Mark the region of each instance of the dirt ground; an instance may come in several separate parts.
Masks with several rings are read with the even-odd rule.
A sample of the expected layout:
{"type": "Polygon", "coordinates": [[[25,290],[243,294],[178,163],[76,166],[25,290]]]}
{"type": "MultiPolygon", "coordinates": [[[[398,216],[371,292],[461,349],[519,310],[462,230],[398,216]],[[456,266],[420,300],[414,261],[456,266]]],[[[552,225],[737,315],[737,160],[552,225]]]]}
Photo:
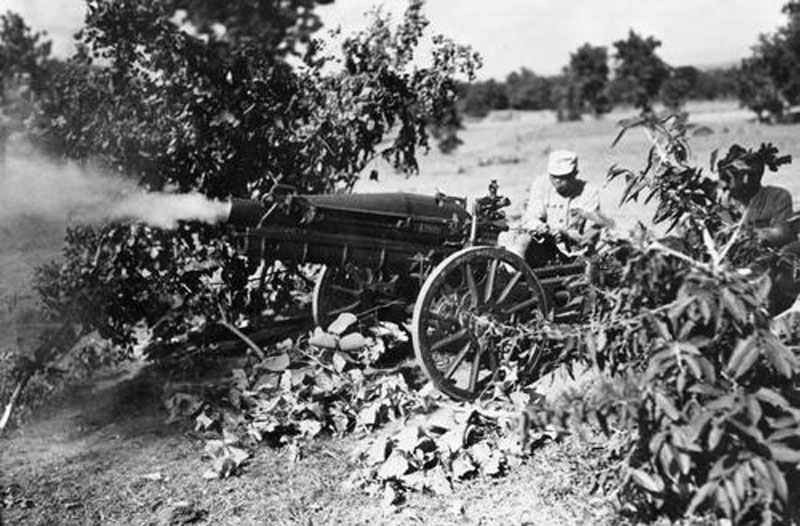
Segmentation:
{"type": "Polygon", "coordinates": [[[353,524],[438,524],[445,525],[558,524],[612,523],[612,509],[604,499],[589,493],[589,481],[576,480],[590,451],[577,451],[573,443],[551,444],[540,449],[529,462],[504,477],[479,479],[457,484],[453,497],[411,494],[405,504],[396,509],[383,509],[380,497],[342,486],[354,467],[348,457],[359,437],[322,439],[309,445],[299,460],[293,461],[286,449],[261,448],[238,478],[204,481],[203,438],[192,431],[186,422],[169,422],[160,402],[166,379],[149,368],[99,376],[95,381],[76,387],[46,408],[32,421],[0,441],[0,497],[5,504],[0,509],[5,524],[51,525],[138,524],[298,524],[302,525],[353,524]]]}

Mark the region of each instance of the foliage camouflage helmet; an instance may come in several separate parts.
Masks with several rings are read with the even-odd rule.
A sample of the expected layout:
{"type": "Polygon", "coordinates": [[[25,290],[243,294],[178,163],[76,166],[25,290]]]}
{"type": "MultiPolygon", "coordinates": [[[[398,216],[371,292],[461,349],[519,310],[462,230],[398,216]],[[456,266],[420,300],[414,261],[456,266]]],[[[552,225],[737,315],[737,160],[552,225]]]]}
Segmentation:
{"type": "Polygon", "coordinates": [[[778,156],[778,149],[771,143],[762,143],[758,150],[746,149],[739,144],[735,144],[731,146],[724,158],[718,161],[716,168],[721,179],[725,180],[729,175],[731,170],[736,171],[742,171],[751,169],[755,169],[759,175],[763,175],[763,170],[767,167],[774,172],[782,165],[791,163],[791,155],[778,156]]]}

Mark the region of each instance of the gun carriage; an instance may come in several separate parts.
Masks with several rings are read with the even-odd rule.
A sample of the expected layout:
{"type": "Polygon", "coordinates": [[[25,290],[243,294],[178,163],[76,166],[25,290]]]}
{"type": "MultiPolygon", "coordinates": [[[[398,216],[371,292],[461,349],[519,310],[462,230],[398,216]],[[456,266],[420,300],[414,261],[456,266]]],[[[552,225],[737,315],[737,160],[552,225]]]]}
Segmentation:
{"type": "Polygon", "coordinates": [[[522,323],[536,316],[548,316],[557,307],[570,303],[565,283],[571,278],[584,272],[584,262],[531,267],[523,258],[497,245],[498,234],[506,229],[503,209],[510,201],[497,195],[497,186],[493,182],[488,196],[478,199],[470,212],[465,200],[442,195],[430,196],[400,193],[308,195],[287,194],[273,197],[266,205],[250,200],[233,200],[228,221],[236,226],[237,249],[252,261],[281,261],[294,264],[311,263],[325,265],[316,281],[312,303],[314,321],[325,329],[340,313],[350,312],[360,317],[369,315],[402,322],[407,321],[416,358],[427,376],[439,390],[456,399],[474,399],[498,376],[498,356],[487,336],[493,326],[522,323]]]}

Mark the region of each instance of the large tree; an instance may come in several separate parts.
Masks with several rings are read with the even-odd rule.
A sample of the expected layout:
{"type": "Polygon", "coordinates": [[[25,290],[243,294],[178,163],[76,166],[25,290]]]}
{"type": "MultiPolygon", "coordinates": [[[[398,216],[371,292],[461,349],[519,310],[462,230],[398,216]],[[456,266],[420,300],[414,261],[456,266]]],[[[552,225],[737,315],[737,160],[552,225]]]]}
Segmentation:
{"type": "MultiPolygon", "coordinates": [[[[429,135],[453,128],[457,76],[471,77],[478,60],[471,50],[441,37],[434,37],[432,67],[415,67],[414,52],[427,24],[420,0],[412,0],[396,28],[377,11],[370,26],[344,40],[343,58],[338,69],[319,42],[288,29],[297,25],[280,22],[269,53],[264,51],[263,24],[252,24],[252,16],[272,16],[251,10],[251,2],[240,0],[237,7],[219,7],[212,2],[173,3],[156,0],[98,0],[90,3],[80,53],[57,71],[33,131],[55,154],[77,159],[93,158],[156,189],[168,185],[217,197],[237,196],[262,197],[278,182],[293,184],[303,193],[351,188],[369,162],[381,155],[400,171],[415,172],[419,154],[428,147],[429,135]],[[198,9],[181,22],[174,9],[198,9]],[[300,56],[291,67],[285,57],[292,51],[300,56]]],[[[84,328],[97,329],[120,345],[130,344],[132,327],[143,321],[157,326],[155,337],[165,339],[213,324],[221,318],[258,320],[264,312],[274,312],[290,301],[283,274],[257,291],[247,287],[248,269],[234,256],[218,230],[196,227],[171,231],[112,224],[104,229],[76,228],[70,231],[64,263],[41,272],[40,287],[46,304],[58,315],[79,317],[84,328]],[[212,288],[207,283],[217,274],[223,282],[212,288]]],[[[296,24],[306,23],[312,2],[293,2],[296,24]]]]}
{"type": "Polygon", "coordinates": [[[609,76],[609,69],[607,48],[603,46],[596,46],[586,43],[570,54],[570,61],[566,71],[567,81],[575,85],[580,102],[581,110],[586,111],[591,111],[598,115],[609,112],[611,108],[606,92],[609,76]]]}
{"type": "Polygon", "coordinates": [[[300,54],[302,46],[309,43],[315,32],[322,27],[322,23],[314,8],[318,5],[332,4],[334,0],[254,0],[223,2],[208,0],[160,0],[168,11],[186,15],[184,20],[192,24],[194,30],[205,37],[213,40],[234,42],[253,48],[258,48],[270,55],[284,57],[289,54],[300,54]]]}
{"type": "Polygon", "coordinates": [[[10,12],[0,15],[0,175],[5,166],[6,148],[7,140],[11,132],[22,129],[23,123],[33,111],[33,104],[36,97],[47,85],[47,77],[51,44],[45,37],[44,33],[33,31],[18,14],[10,12]]]}
{"type": "Polygon", "coordinates": [[[635,107],[645,111],[651,110],[652,103],[658,94],[664,81],[669,77],[670,71],[669,66],[657,55],[656,50],[661,46],[661,42],[652,36],[643,37],[630,29],[627,39],[614,42],[615,51],[614,56],[615,61],[614,82],[616,86],[618,96],[625,102],[632,103],[635,107]]]}
{"type": "Polygon", "coordinates": [[[670,75],[663,83],[660,90],[660,97],[665,106],[673,110],[678,110],[695,91],[697,86],[700,75],[699,70],[692,66],[682,66],[671,70],[670,75]]]}
{"type": "Polygon", "coordinates": [[[783,6],[782,11],[787,17],[786,25],[779,27],[775,33],[761,35],[753,50],[752,56],[743,60],[739,80],[739,97],[743,103],[757,113],[762,120],[775,118],[780,119],[785,109],[800,103],[800,1],[792,0],[783,6]]]}
{"type": "Polygon", "coordinates": [[[533,71],[524,67],[518,72],[513,72],[508,75],[506,79],[507,92],[511,108],[525,110],[538,110],[547,109],[552,107],[552,92],[553,84],[550,78],[538,75],[533,71]]]}

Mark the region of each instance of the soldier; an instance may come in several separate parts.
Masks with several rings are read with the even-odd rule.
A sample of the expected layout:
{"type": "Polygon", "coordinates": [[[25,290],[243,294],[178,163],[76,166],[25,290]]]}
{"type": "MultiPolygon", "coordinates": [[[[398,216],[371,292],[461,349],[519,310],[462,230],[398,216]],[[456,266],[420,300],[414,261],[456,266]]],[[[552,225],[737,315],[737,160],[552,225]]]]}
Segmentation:
{"type": "Polygon", "coordinates": [[[528,201],[516,233],[505,236],[499,241],[507,248],[523,257],[534,267],[559,254],[554,251],[553,241],[560,246],[560,252],[570,254],[567,245],[580,243],[600,231],[595,227],[606,227],[614,223],[600,213],[599,192],[591,183],[578,177],[579,173],[577,155],[573,152],[565,150],[557,150],[550,153],[547,168],[547,174],[534,180],[530,188],[528,201]],[[550,234],[550,240],[546,239],[542,234],[550,234]],[[531,245],[535,237],[538,241],[531,245]]]}
{"type": "Polygon", "coordinates": [[[772,246],[781,247],[796,240],[796,234],[790,226],[788,222],[792,215],[792,197],[789,191],[781,187],[761,185],[766,166],[776,172],[778,165],[790,162],[790,157],[775,158],[776,150],[770,145],[762,145],[758,151],[746,150],[738,145],[733,145],[717,165],[722,191],[721,199],[732,208],[735,214],[745,219],[744,224],[753,229],[757,236],[772,246]]]}
{"type": "Polygon", "coordinates": [[[744,218],[744,226],[751,228],[757,237],[773,248],[780,249],[781,259],[770,273],[773,282],[769,300],[771,312],[776,313],[789,307],[800,290],[795,276],[793,260],[800,256],[800,243],[792,223],[792,197],[789,191],[780,187],[762,185],[762,178],[766,167],[775,172],[779,166],[791,162],[791,156],[776,157],[777,149],[770,144],[762,144],[758,151],[748,150],[738,145],[733,145],[717,165],[721,186],[721,200],[733,211],[733,216],[726,219],[733,221],[744,218]]]}

